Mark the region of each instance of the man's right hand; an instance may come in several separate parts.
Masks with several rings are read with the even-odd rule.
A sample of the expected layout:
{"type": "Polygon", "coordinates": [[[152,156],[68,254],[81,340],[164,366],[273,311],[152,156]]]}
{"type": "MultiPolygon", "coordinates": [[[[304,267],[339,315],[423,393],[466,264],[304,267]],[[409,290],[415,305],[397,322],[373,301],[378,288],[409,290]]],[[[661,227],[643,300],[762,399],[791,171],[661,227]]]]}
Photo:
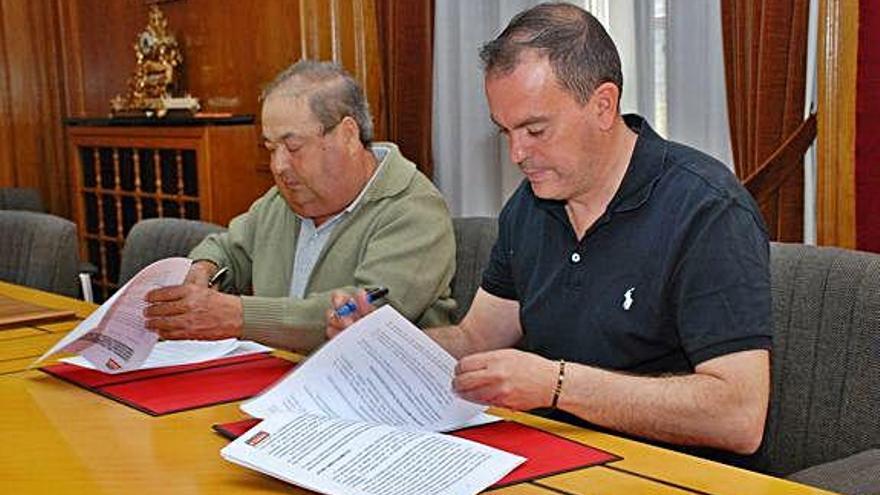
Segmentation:
{"type": "Polygon", "coordinates": [[[360,289],[353,297],[344,292],[338,291],[333,292],[331,296],[331,303],[332,309],[328,309],[326,313],[326,335],[329,340],[333,338],[356,321],[370,313],[376,308],[367,301],[366,290],[360,289]],[[336,314],[336,309],[340,308],[346,304],[353,299],[357,307],[354,311],[346,316],[341,317],[336,314]]]}
{"type": "Polygon", "coordinates": [[[192,264],[188,273],[184,281],[184,284],[194,284],[205,288],[209,287],[209,283],[211,278],[218,269],[217,265],[210,261],[202,260],[192,264]]]}

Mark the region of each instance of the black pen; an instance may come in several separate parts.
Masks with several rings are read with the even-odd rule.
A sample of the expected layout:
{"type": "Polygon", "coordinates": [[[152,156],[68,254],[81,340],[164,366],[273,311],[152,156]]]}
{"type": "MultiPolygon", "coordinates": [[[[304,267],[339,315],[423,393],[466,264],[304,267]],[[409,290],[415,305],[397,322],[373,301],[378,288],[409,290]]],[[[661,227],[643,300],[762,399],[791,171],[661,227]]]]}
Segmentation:
{"type": "MultiPolygon", "coordinates": [[[[389,292],[388,288],[382,287],[370,288],[366,290],[367,302],[371,304],[376,301],[386,296],[389,292]]],[[[335,315],[338,317],[345,317],[357,310],[357,302],[351,297],[346,303],[335,310],[335,315]]]]}

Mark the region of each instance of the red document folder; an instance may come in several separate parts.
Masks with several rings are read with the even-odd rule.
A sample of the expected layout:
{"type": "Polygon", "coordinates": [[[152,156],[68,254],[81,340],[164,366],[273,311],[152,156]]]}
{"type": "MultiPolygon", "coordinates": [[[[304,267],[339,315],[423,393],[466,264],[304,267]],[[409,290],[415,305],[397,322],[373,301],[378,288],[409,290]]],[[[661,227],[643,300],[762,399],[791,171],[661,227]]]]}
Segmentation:
{"type": "MultiPolygon", "coordinates": [[[[495,484],[494,488],[615,461],[622,460],[618,456],[533,427],[510,421],[502,421],[455,431],[450,434],[509,452],[528,459],[495,484]]],[[[230,439],[234,439],[259,423],[260,419],[247,419],[234,422],[213,425],[214,430],[230,439]]]]}
{"type": "Polygon", "coordinates": [[[154,416],[189,410],[252,397],[279,379],[292,369],[295,363],[263,353],[217,359],[200,363],[136,371],[112,375],[64,363],[43,367],[42,371],[154,416]]]}

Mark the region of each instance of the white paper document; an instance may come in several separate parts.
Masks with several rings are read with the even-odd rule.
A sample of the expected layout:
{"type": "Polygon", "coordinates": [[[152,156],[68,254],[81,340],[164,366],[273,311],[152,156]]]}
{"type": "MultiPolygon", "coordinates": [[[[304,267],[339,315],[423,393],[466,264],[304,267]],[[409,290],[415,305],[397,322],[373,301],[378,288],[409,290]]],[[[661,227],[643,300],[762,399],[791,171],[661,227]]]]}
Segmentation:
{"type": "Polygon", "coordinates": [[[349,419],[429,431],[443,431],[457,428],[487,408],[464,400],[452,392],[451,386],[456,360],[431,339],[387,304],[356,323],[328,343],[293,371],[262,394],[241,405],[242,410],[254,417],[265,418],[272,414],[283,412],[308,412],[335,418],[349,419]]]}
{"type": "Polygon", "coordinates": [[[475,494],[497,481],[526,459],[471,441],[447,435],[303,413],[282,413],[270,417],[221,450],[221,455],[228,460],[302,487],[325,494],[342,495],[452,495],[475,494]]]}
{"type": "MultiPolygon", "coordinates": [[[[177,340],[157,342],[148,357],[138,369],[140,370],[198,363],[221,358],[232,357],[265,352],[270,352],[273,348],[251,341],[243,341],[233,338],[216,341],[177,340]]],[[[61,359],[60,361],[86,368],[97,369],[88,360],[81,356],[76,356],[61,359]]]]}
{"type": "Polygon", "coordinates": [[[384,306],[348,328],[265,392],[241,406],[251,416],[267,418],[221,451],[223,458],[321,493],[350,495],[443,494],[475,494],[501,478],[526,459],[478,443],[437,433],[498,419],[482,413],[485,407],[461,399],[450,390],[456,360],[426,335],[389,306],[384,306]]]}
{"type": "Polygon", "coordinates": [[[146,329],[143,312],[147,305],[144,299],[146,293],[155,288],[182,284],[192,262],[185,258],[168,258],[156,262],[143,269],[121,288],[107,301],[36,361],[41,361],[51,355],[61,352],[79,354],[103,372],[114,374],[139,368],[151,352],[157,340],[157,334],[146,329]]]}

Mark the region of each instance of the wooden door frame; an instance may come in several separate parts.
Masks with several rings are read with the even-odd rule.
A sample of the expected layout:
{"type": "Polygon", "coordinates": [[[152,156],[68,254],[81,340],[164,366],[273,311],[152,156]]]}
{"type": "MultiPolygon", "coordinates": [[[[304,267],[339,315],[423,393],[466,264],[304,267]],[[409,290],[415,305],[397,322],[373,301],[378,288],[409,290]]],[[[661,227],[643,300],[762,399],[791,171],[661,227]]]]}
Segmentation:
{"type": "Polygon", "coordinates": [[[816,228],[817,244],[856,248],[855,207],[855,143],[859,0],[820,0],[819,13],[818,107],[816,228]]]}

